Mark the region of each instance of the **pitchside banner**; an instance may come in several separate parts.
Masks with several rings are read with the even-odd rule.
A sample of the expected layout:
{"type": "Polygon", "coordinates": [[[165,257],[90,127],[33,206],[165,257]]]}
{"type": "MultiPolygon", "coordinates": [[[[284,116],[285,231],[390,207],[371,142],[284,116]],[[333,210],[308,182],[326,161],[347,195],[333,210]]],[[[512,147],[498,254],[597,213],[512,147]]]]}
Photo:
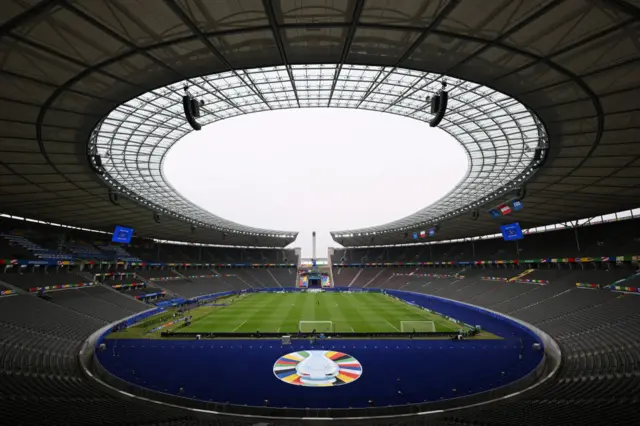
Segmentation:
{"type": "Polygon", "coordinates": [[[305,276],[302,276],[300,279],[299,287],[303,288],[307,288],[308,286],[308,278],[305,274],[305,276]]]}
{"type": "Polygon", "coordinates": [[[321,284],[322,287],[325,288],[329,288],[332,286],[331,283],[330,277],[327,275],[322,275],[321,284]]]}

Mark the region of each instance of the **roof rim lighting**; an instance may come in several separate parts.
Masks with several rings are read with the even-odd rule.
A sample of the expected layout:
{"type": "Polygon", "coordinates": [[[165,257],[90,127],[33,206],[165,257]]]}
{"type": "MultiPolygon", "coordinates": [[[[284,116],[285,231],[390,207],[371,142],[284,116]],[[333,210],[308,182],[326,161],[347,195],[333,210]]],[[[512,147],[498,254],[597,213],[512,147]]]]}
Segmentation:
{"type": "MultiPolygon", "coordinates": [[[[102,179],[110,188],[161,214],[178,218],[197,226],[248,235],[294,238],[298,233],[256,228],[242,225],[209,213],[180,195],[166,180],[162,171],[165,155],[172,146],[192,130],[182,113],[182,92],[187,85],[191,94],[205,103],[198,121],[203,125],[239,115],[276,109],[318,107],[355,108],[395,114],[427,122],[431,117],[426,98],[435,94],[445,79],[449,93],[449,103],[446,115],[439,127],[453,136],[466,150],[469,160],[468,173],[459,185],[438,201],[411,215],[380,226],[331,233],[341,237],[398,231],[434,222],[460,214],[520,186],[535,173],[535,150],[542,144],[548,144],[546,131],[538,118],[522,104],[513,98],[482,85],[438,74],[392,67],[326,64],[324,65],[291,65],[293,84],[285,66],[258,68],[232,71],[193,78],[153,90],[128,101],[112,110],[95,128],[89,143],[89,153],[101,155],[103,172],[102,179]]],[[[419,159],[407,159],[418,165],[419,159]]]]}

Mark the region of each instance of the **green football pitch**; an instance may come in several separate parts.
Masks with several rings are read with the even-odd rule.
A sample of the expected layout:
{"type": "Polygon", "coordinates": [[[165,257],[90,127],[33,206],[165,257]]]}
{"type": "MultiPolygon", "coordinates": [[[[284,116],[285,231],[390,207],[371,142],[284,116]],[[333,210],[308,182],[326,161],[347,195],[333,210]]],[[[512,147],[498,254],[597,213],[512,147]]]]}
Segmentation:
{"type": "MultiPolygon", "coordinates": [[[[331,292],[315,293],[308,292],[300,293],[251,293],[218,301],[218,303],[227,302],[228,306],[204,306],[193,309],[188,313],[193,316],[191,325],[186,327],[178,325],[166,327],[162,331],[196,332],[200,333],[215,332],[242,332],[247,333],[264,332],[297,333],[303,320],[303,331],[363,332],[434,331],[450,332],[459,330],[461,326],[435,313],[431,313],[384,294],[376,293],[335,293],[331,292]]],[[[158,337],[159,333],[148,334],[149,330],[167,320],[164,312],[165,320],[159,320],[157,316],[121,332],[114,333],[109,337],[158,337]]]]}

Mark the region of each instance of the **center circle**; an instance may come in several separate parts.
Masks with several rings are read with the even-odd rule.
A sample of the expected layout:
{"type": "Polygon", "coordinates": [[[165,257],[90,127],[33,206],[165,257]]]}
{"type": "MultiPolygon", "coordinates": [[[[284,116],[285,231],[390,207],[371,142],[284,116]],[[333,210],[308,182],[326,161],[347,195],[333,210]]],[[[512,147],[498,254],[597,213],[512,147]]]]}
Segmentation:
{"type": "Polygon", "coordinates": [[[320,350],[310,350],[289,353],[279,358],[273,366],[274,375],[280,380],[286,383],[300,386],[317,387],[338,386],[350,383],[358,379],[362,373],[362,366],[359,361],[350,355],[341,352],[320,350]]]}

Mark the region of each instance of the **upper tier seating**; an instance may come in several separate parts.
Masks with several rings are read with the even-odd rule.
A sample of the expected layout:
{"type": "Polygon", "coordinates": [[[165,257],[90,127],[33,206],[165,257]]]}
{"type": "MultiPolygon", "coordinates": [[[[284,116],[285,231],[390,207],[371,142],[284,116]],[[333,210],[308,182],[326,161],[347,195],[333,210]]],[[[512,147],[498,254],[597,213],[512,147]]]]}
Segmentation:
{"type": "MultiPolygon", "coordinates": [[[[459,243],[434,244],[402,247],[389,247],[334,250],[331,263],[419,262],[440,261],[501,260],[582,257],[633,255],[640,254],[640,219],[633,219],[578,228],[579,248],[573,228],[526,235],[523,240],[518,241],[517,250],[514,243],[497,238],[459,243]]],[[[407,240],[407,243],[414,243],[414,240],[407,240]]]]}
{"type": "Polygon", "coordinates": [[[196,247],[180,245],[158,244],[150,244],[138,245],[135,242],[127,248],[131,254],[139,257],[147,261],[160,261],[170,263],[196,263],[219,264],[244,263],[255,263],[259,264],[270,263],[274,264],[283,263],[290,263],[297,264],[298,260],[294,250],[239,249],[233,248],[205,247],[196,247]]]}
{"type": "Polygon", "coordinates": [[[80,259],[94,260],[107,261],[112,261],[114,258],[114,256],[105,252],[101,250],[89,243],[81,241],[76,241],[74,242],[69,242],[64,244],[65,250],[66,250],[73,255],[73,257],[80,259]]]}
{"type": "Polygon", "coordinates": [[[56,259],[63,260],[70,259],[112,261],[116,258],[121,261],[130,262],[154,262],[200,264],[228,264],[232,263],[257,264],[298,264],[298,258],[294,250],[286,249],[250,249],[214,247],[200,247],[172,244],[162,244],[134,237],[130,245],[111,244],[111,235],[104,233],[99,233],[67,228],[53,227],[42,224],[4,218],[0,218],[0,259],[56,259]]]}
{"type": "Polygon", "coordinates": [[[47,248],[33,241],[33,238],[18,234],[2,233],[0,237],[6,240],[10,246],[18,246],[31,253],[33,258],[47,260],[68,260],[73,258],[73,255],[64,251],[59,248],[47,248]]]}
{"type": "Polygon", "coordinates": [[[132,255],[126,250],[122,247],[117,245],[101,245],[100,248],[104,253],[106,253],[109,258],[114,259],[114,258],[121,261],[128,262],[139,262],[142,260],[137,257],[132,255]]]}
{"type": "Polygon", "coordinates": [[[9,238],[5,238],[0,235],[0,259],[34,259],[35,257],[32,252],[31,252],[16,242],[9,238]]]}

